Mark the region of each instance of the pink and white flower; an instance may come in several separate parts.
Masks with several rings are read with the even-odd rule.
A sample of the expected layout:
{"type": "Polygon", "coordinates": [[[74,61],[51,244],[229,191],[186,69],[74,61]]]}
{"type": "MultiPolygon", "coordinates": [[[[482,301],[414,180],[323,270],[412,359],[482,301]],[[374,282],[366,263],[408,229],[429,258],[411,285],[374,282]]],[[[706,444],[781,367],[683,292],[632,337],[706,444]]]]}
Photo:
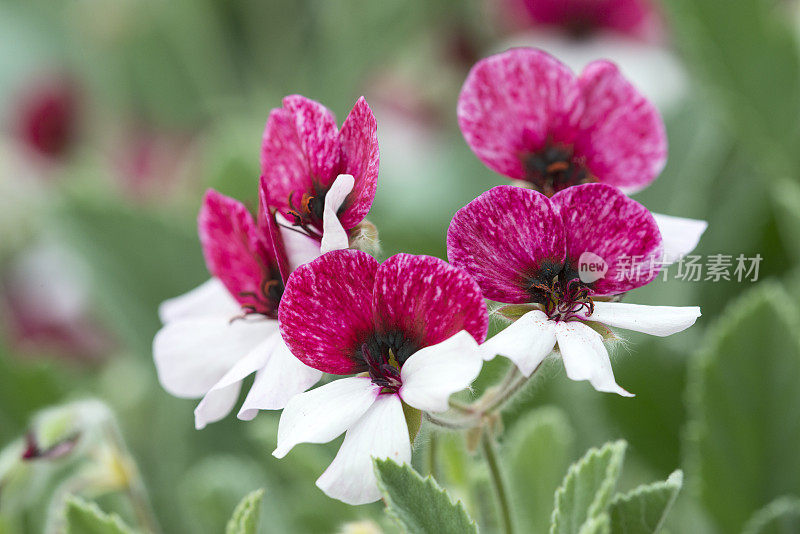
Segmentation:
{"type": "Polygon", "coordinates": [[[404,412],[405,407],[434,412],[447,410],[450,394],[467,388],[480,372],[482,361],[477,344],[485,340],[488,318],[480,288],[467,273],[433,257],[396,254],[381,264],[364,252],[353,250],[332,251],[295,271],[288,282],[279,310],[280,331],[293,354],[306,364],[326,373],[355,376],[339,379],[290,399],[282,414],[274,456],[283,457],[298,443],[326,443],[345,433],[339,453],[316,483],[327,495],[350,504],[363,504],[379,499],[371,458],[392,458],[401,463],[411,461],[411,440],[404,412]]]}
{"type": "MultiPolygon", "coordinates": [[[[569,68],[545,52],[530,48],[517,48],[482,60],[473,67],[463,86],[458,102],[458,121],[465,139],[478,158],[494,171],[524,183],[549,196],[574,185],[595,182],[611,185],[630,193],[640,190],[654,181],[665,165],[667,156],[667,139],[663,121],[657,109],[626,80],[614,64],[606,61],[594,61],[577,77],[569,68]]],[[[706,222],[681,218],[678,225],[674,218],[658,221],[664,233],[675,231],[677,235],[668,234],[667,244],[695,245],[706,227],[706,222]]],[[[665,255],[674,260],[692,250],[665,249],[665,255]]]]}
{"type": "Polygon", "coordinates": [[[689,328],[701,314],[698,307],[649,306],[607,301],[607,297],[618,295],[647,284],[657,276],[662,247],[661,235],[653,217],[644,207],[612,187],[602,184],[585,184],[562,190],[551,198],[530,189],[500,185],[485,193],[457,212],[448,230],[447,244],[449,261],[473,275],[488,299],[523,306],[525,313],[511,325],[482,345],[484,357],[490,359],[499,354],[511,359],[524,375],[530,375],[558,344],[568,378],[574,380],[588,380],[597,391],[631,395],[616,384],[602,331],[608,331],[602,325],[627,329],[658,336],[666,336],[689,328]],[[603,259],[605,275],[586,284],[579,275],[583,255],[603,259]]]}
{"type": "Polygon", "coordinates": [[[267,189],[273,205],[283,218],[282,225],[291,226],[295,232],[285,232],[287,247],[296,250],[308,260],[330,250],[348,248],[354,230],[368,213],[375,196],[379,163],[376,120],[364,97],[358,100],[339,130],[332,112],[319,103],[299,95],[293,95],[283,98],[283,107],[271,110],[264,132],[261,152],[262,186],[267,189]]]}
{"type": "Polygon", "coordinates": [[[268,209],[267,191],[261,188],[258,218],[256,222],[244,205],[213,190],[208,191],[198,218],[200,238],[211,279],[185,295],[163,302],[159,311],[163,326],[154,339],[154,358],[160,382],[169,393],[182,398],[203,398],[195,410],[195,424],[198,429],[223,418],[231,411],[239,396],[243,379],[255,372],[255,380],[238,413],[239,419],[250,420],[262,409],[281,409],[292,396],[309,388],[321,378],[322,372],[304,365],[290,353],[279,333],[277,315],[285,280],[289,274],[289,261],[272,213],[268,209]]]}

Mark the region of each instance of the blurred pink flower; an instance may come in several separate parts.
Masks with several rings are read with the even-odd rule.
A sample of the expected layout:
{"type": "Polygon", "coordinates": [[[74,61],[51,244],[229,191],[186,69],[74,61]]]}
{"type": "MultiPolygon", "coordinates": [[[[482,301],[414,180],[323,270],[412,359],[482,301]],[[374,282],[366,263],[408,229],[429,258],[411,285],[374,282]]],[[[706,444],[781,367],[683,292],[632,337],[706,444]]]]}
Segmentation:
{"type": "Polygon", "coordinates": [[[540,50],[529,48],[518,48],[486,58],[475,65],[465,81],[458,101],[458,121],[465,139],[473,151],[489,168],[512,179],[526,181],[549,196],[569,186],[589,182],[601,182],[631,191],[643,188],[655,179],[663,168],[667,157],[667,136],[660,114],[622,75],[612,63],[601,61],[593,62],[578,76],[555,58],[540,50]]]}
{"type": "Polygon", "coordinates": [[[641,40],[653,40],[661,35],[663,21],[653,2],[649,0],[501,0],[507,25],[519,29],[527,27],[545,27],[554,29],[578,39],[584,38],[595,33],[610,32],[641,40]]]}
{"type": "Polygon", "coordinates": [[[23,252],[11,263],[3,278],[2,309],[6,333],[16,351],[29,354],[49,354],[79,361],[93,361],[101,359],[114,346],[109,336],[91,316],[91,309],[87,269],[70,250],[55,244],[43,243],[23,252]]]}
{"type": "Polygon", "coordinates": [[[14,111],[16,118],[16,132],[21,141],[36,154],[51,160],[63,158],[75,144],[78,135],[80,123],[80,106],[78,89],[73,81],[65,77],[52,76],[38,81],[30,85],[17,103],[14,111]]]}

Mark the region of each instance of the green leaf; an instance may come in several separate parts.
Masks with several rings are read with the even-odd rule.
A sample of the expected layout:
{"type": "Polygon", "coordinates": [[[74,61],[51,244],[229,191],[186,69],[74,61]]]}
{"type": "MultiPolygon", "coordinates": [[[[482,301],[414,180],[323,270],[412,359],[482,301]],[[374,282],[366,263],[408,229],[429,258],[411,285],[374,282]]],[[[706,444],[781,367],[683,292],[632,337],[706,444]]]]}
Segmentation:
{"type": "Polygon", "coordinates": [[[800,532],[800,498],[787,496],[777,499],[759,511],[748,521],[741,534],[791,534],[800,532]]]}
{"type": "Polygon", "coordinates": [[[435,532],[439,534],[477,533],[477,526],[468,515],[460,502],[453,503],[447,493],[430,477],[424,479],[408,465],[400,465],[389,459],[384,460],[376,459],[374,465],[379,488],[387,506],[387,511],[405,531],[411,534],[435,532]]]}
{"type": "Polygon", "coordinates": [[[677,470],[670,475],[667,480],[641,486],[625,494],[619,494],[615,496],[610,505],[610,514],[611,524],[615,533],[624,534],[654,534],[659,531],[669,510],[674,502],[683,484],[683,471],[677,470]]]}
{"type": "Polygon", "coordinates": [[[504,447],[504,458],[509,468],[510,479],[512,486],[512,497],[515,502],[514,508],[519,514],[518,523],[525,531],[538,532],[546,532],[549,528],[549,522],[553,506],[553,496],[570,464],[575,437],[566,415],[559,407],[542,407],[531,412],[517,422],[508,438],[504,447]]]}
{"type": "Polygon", "coordinates": [[[611,525],[609,515],[605,513],[603,513],[595,517],[591,518],[584,523],[578,532],[578,534],[611,534],[611,525]]]}
{"type": "Polygon", "coordinates": [[[690,366],[688,391],[689,429],[687,436],[688,467],[701,501],[722,532],[737,532],[754,512],[779,496],[800,493],[800,456],[792,445],[800,442],[800,346],[797,310],[783,288],[775,284],[761,284],[732,303],[709,334],[706,345],[690,366]]]}
{"type": "Polygon", "coordinates": [[[233,514],[226,527],[226,534],[255,534],[257,530],[261,503],[264,493],[263,488],[252,492],[243,498],[234,510],[233,514]]]}
{"type": "Polygon", "coordinates": [[[591,448],[583,458],[570,467],[564,480],[555,495],[555,507],[551,520],[551,534],[573,534],[580,531],[585,524],[603,513],[609,502],[619,476],[627,445],[623,440],[605,444],[601,449],[591,448]]]}
{"type": "Polygon", "coordinates": [[[781,15],[787,11],[780,3],[761,0],[737,0],[734,8],[728,0],[669,0],[663,3],[672,16],[672,27],[676,40],[688,55],[697,78],[705,82],[710,94],[709,102],[724,113],[735,134],[744,141],[743,147],[766,168],[781,175],[792,175],[797,163],[798,118],[800,114],[800,65],[792,16],[781,15]]]}
{"type": "Polygon", "coordinates": [[[65,513],[66,529],[66,534],[131,534],[134,532],[115,514],[106,514],[95,504],[83,500],[74,496],[68,496],[66,503],[65,513]]]}
{"type": "Polygon", "coordinates": [[[794,256],[795,258],[800,259],[800,185],[793,181],[788,179],[782,179],[775,183],[771,188],[773,204],[775,208],[775,213],[779,231],[785,245],[794,256]]]}

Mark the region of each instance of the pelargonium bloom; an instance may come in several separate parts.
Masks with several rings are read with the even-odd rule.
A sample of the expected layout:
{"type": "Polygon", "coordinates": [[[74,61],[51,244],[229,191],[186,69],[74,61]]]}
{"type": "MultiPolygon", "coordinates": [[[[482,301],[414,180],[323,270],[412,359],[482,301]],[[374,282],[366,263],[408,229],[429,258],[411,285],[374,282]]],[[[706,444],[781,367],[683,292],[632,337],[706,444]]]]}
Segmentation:
{"type": "MultiPolygon", "coordinates": [[[[606,61],[591,62],[578,77],[566,66],[549,54],[533,48],[515,48],[482,60],[473,67],[463,86],[458,102],[458,121],[465,139],[477,157],[491,169],[512,179],[521,181],[548,196],[575,185],[597,182],[618,187],[629,193],[642,189],[651,183],[663,169],[667,156],[667,139],[663,121],[657,109],[628,82],[613,63],[606,61]]],[[[687,253],[695,246],[706,227],[705,221],[659,217],[657,221],[669,244],[682,244],[682,249],[665,249],[665,255],[672,259],[687,253]]]]}
{"type": "Polygon", "coordinates": [[[691,326],[700,315],[699,307],[648,306],[609,301],[603,298],[621,294],[649,283],[657,274],[662,245],[661,235],[651,214],[641,205],[614,188],[603,184],[586,184],[565,189],[550,198],[533,190],[510,186],[498,186],[483,194],[457,212],[449,227],[447,241],[449,261],[473,275],[488,299],[504,303],[524,305],[525,314],[481,346],[486,359],[499,354],[511,359],[524,375],[530,375],[558,344],[568,378],[575,380],[588,380],[599,391],[631,395],[616,384],[599,324],[662,336],[673,334],[691,326]],[[590,261],[603,269],[593,274],[585,268],[581,277],[581,266],[590,261]]]}
{"type": "Polygon", "coordinates": [[[477,344],[485,339],[488,321],[486,306],[477,283],[466,273],[434,257],[398,254],[380,264],[368,254],[354,250],[332,251],[296,270],[288,282],[279,310],[281,332],[292,353],[306,364],[326,373],[355,376],[339,379],[290,399],[281,416],[275,457],[284,457],[298,442],[324,443],[346,432],[337,456],[316,483],[326,494],[350,504],[361,504],[377,500],[379,495],[372,467],[372,458],[392,458],[400,463],[411,461],[411,443],[404,410],[408,408],[434,412],[447,410],[449,395],[465,388],[478,376],[482,363],[477,344]]]}
{"type": "Polygon", "coordinates": [[[295,233],[286,232],[287,246],[305,249],[307,260],[331,250],[348,248],[351,234],[368,213],[375,196],[379,163],[376,121],[369,106],[363,97],[358,100],[339,130],[332,112],[319,103],[299,95],[294,95],[283,98],[283,107],[271,110],[264,132],[261,152],[262,184],[269,192],[270,200],[295,233]],[[306,240],[298,240],[296,233],[305,234],[306,240]]]}
{"type": "Polygon", "coordinates": [[[195,410],[195,425],[199,429],[226,416],[237,401],[243,379],[255,372],[255,380],[238,414],[239,419],[251,420],[260,409],[282,409],[290,397],[309,388],[321,378],[322,372],[307,366],[292,356],[279,334],[277,315],[285,280],[289,274],[289,261],[273,216],[267,209],[267,192],[261,188],[258,218],[256,222],[244,205],[213,190],[207,192],[198,219],[200,238],[207,266],[212,276],[210,280],[185,295],[164,302],[159,311],[164,326],[156,335],[153,346],[154,358],[160,382],[169,393],[182,398],[203,398],[195,410]]]}

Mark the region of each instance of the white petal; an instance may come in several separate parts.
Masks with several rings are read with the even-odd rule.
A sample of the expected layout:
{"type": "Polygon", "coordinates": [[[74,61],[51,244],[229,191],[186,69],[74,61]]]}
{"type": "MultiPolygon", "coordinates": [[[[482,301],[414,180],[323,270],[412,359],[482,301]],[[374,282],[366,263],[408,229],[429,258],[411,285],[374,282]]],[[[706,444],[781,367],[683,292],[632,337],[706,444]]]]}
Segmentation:
{"type": "Polygon", "coordinates": [[[470,334],[462,330],[441,343],[423,348],[410,356],[401,367],[402,386],[398,392],[403,401],[419,410],[439,412],[447,410],[450,395],[466,388],[477,378],[483,363],[477,344],[470,334]]]}
{"type": "Polygon", "coordinates": [[[194,413],[195,417],[195,429],[201,430],[211,423],[219,421],[228,415],[233,408],[238,399],[241,388],[241,381],[232,383],[226,387],[209,392],[195,409],[194,413]]]}
{"type": "Polygon", "coordinates": [[[601,335],[588,326],[580,322],[573,321],[571,322],[561,322],[556,325],[556,336],[564,364],[567,376],[574,381],[588,380],[597,391],[617,393],[623,396],[634,396],[616,384],[608,353],[605,346],[601,335]]]}
{"type": "Polygon", "coordinates": [[[352,426],[367,410],[375,401],[381,390],[367,377],[348,377],[331,382],[313,390],[296,395],[290,399],[282,413],[279,424],[276,450],[272,454],[281,459],[298,443],[324,443],[332,440],[352,426]]]}
{"type": "Polygon", "coordinates": [[[232,408],[237,399],[242,380],[250,374],[263,368],[271,358],[278,342],[283,343],[279,333],[275,332],[259,344],[244,357],[237,362],[206,394],[195,410],[195,425],[198,430],[202,429],[209,423],[215,422],[226,416],[232,408]],[[232,390],[236,390],[236,396],[229,402],[232,390]],[[222,406],[227,406],[227,411],[222,411],[222,406]]]}
{"type": "Polygon", "coordinates": [[[664,250],[664,258],[665,262],[673,263],[683,256],[687,255],[696,248],[702,235],[705,231],[708,225],[706,221],[671,216],[653,213],[653,215],[661,233],[664,250]]]}
{"type": "Polygon", "coordinates": [[[266,338],[276,332],[277,320],[237,320],[232,322],[228,314],[178,320],[167,323],[156,335],[153,344],[154,359],[159,381],[166,391],[175,396],[186,398],[196,398],[204,395],[241,359],[266,338]]]}
{"type": "Polygon", "coordinates": [[[481,345],[481,350],[484,359],[489,360],[498,354],[510,359],[525,376],[529,376],[552,351],[556,342],[555,323],[547,318],[546,314],[540,310],[534,310],[525,314],[513,323],[481,345]]]}
{"type": "Polygon", "coordinates": [[[623,328],[657,336],[667,336],[684,330],[692,326],[701,315],[700,307],[694,306],[681,307],[665,306],[653,306],[616,302],[594,302],[594,313],[587,319],[602,323],[609,326],[623,328]]]}
{"type": "Polygon", "coordinates": [[[352,505],[364,504],[378,500],[380,496],[373,469],[373,458],[383,459],[388,457],[400,464],[409,464],[411,459],[411,448],[407,425],[400,399],[395,395],[380,395],[372,406],[347,432],[344,440],[334,460],[317,481],[317,485],[326,495],[352,505]]]}
{"type": "Polygon", "coordinates": [[[314,239],[302,233],[289,229],[293,225],[279,214],[275,214],[279,222],[279,228],[286,252],[290,269],[292,272],[300,266],[313,260],[321,255],[320,247],[320,243],[314,239]]]}
{"type": "Polygon", "coordinates": [[[308,366],[292,355],[285,343],[278,334],[278,341],[272,353],[265,366],[257,372],[255,380],[238,414],[238,418],[244,420],[250,420],[254,418],[259,410],[274,410],[283,409],[292,397],[305,391],[319,381],[324,373],[308,366]]]}
{"type": "Polygon", "coordinates": [[[336,179],[326,194],[323,215],[323,234],[320,248],[322,253],[328,252],[332,250],[347,249],[349,246],[349,239],[346,231],[342,226],[337,213],[348,195],[352,190],[354,186],[354,180],[353,176],[345,174],[341,174],[336,179]]]}
{"type": "Polygon", "coordinates": [[[219,279],[212,278],[196,288],[180,296],[162,302],[158,311],[162,323],[206,315],[228,315],[229,318],[241,313],[241,308],[219,279]]]}

